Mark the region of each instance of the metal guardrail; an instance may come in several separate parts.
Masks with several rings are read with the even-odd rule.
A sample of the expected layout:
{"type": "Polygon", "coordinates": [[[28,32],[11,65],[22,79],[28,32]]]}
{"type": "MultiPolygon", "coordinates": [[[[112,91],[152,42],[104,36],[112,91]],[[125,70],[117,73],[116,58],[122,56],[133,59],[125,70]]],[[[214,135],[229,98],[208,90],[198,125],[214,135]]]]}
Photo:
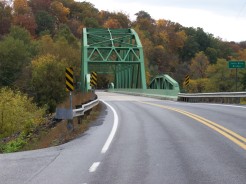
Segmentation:
{"type": "Polygon", "coordinates": [[[83,116],[85,112],[91,109],[97,105],[98,105],[99,101],[98,99],[95,100],[86,104],[82,105],[82,107],[78,109],[73,109],[73,119],[74,117],[83,116]]]}
{"type": "Polygon", "coordinates": [[[55,118],[58,119],[74,119],[72,118],[82,116],[86,113],[85,112],[91,109],[97,105],[98,105],[99,101],[99,99],[97,99],[95,100],[90,102],[86,104],[82,105],[81,106],[80,108],[76,109],[68,110],[70,109],[58,108],[56,109],[56,113],[55,118]]]}
{"type": "Polygon", "coordinates": [[[240,103],[241,98],[246,98],[246,92],[217,92],[215,93],[179,93],[178,96],[178,101],[193,102],[208,102],[225,103],[240,103]]]}

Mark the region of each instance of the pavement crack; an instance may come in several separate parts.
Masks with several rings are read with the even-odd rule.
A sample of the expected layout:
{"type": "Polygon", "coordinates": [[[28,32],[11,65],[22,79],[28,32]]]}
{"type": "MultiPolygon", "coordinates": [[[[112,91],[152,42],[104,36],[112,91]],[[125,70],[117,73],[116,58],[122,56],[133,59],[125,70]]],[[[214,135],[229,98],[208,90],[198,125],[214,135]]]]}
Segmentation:
{"type": "Polygon", "coordinates": [[[59,157],[61,153],[59,152],[49,163],[44,166],[38,171],[34,174],[32,174],[34,175],[30,177],[24,184],[28,184],[29,183],[36,177],[41,173],[43,172],[43,170],[50,166],[58,157],[58,155],[59,157]]]}

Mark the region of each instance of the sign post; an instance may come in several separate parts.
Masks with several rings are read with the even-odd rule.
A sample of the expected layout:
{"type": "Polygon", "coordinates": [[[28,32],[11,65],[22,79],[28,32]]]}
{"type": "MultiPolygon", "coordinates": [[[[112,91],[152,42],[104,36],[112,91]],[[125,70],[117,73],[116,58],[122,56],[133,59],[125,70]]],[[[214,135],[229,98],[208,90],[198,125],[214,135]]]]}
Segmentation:
{"type": "Polygon", "coordinates": [[[236,69],[236,90],[237,92],[237,88],[238,76],[238,67],[240,69],[245,68],[245,61],[229,61],[228,64],[228,68],[231,69],[236,69]]]}

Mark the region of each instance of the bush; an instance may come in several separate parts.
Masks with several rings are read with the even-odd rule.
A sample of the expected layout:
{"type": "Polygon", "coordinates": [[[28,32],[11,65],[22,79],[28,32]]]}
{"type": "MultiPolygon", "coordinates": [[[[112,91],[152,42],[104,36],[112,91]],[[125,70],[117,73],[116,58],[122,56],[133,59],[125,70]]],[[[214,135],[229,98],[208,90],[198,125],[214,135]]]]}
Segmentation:
{"type": "Polygon", "coordinates": [[[2,152],[7,153],[15,152],[18,151],[26,145],[28,143],[21,137],[19,138],[18,138],[9,142],[4,146],[3,145],[2,152]]]}
{"type": "Polygon", "coordinates": [[[44,121],[45,109],[43,108],[39,108],[31,101],[33,100],[29,98],[25,95],[18,91],[14,91],[8,88],[3,88],[1,89],[0,90],[0,138],[7,137],[17,132],[29,132],[44,121]]]}

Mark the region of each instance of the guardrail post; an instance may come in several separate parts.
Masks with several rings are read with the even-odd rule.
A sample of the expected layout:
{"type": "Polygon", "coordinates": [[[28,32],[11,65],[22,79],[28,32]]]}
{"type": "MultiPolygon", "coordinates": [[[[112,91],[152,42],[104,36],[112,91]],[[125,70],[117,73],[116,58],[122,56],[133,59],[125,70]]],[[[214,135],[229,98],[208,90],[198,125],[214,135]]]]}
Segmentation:
{"type": "Polygon", "coordinates": [[[77,118],[78,124],[81,124],[82,120],[81,116],[78,116],[77,118]]]}
{"type": "Polygon", "coordinates": [[[67,128],[69,131],[73,131],[74,130],[73,119],[69,120],[67,122],[67,128]]]}
{"type": "MultiPolygon", "coordinates": [[[[73,120],[73,116],[72,119],[68,119],[67,126],[67,128],[69,131],[73,131],[74,129],[73,120]]],[[[72,106],[72,93],[70,90],[70,107],[71,113],[73,109],[72,106]]]]}

